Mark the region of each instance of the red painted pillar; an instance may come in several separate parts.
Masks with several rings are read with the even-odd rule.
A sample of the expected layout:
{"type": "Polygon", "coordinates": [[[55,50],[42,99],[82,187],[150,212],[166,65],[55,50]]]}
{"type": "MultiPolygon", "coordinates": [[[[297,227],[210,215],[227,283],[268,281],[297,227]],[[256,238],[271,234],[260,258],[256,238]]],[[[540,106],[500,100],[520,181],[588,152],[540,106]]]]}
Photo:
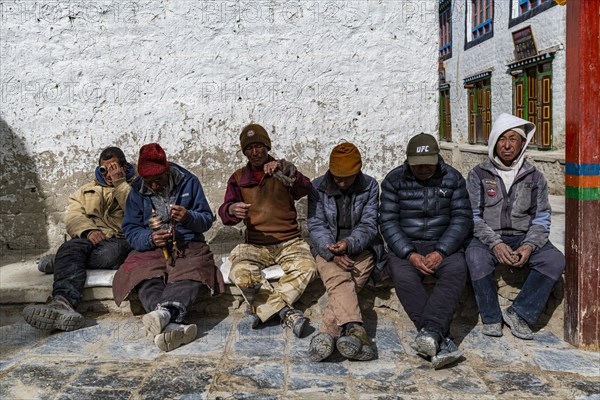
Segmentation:
{"type": "Polygon", "coordinates": [[[600,349],[600,146],[600,0],[569,0],[565,3],[567,8],[566,85],[566,206],[565,247],[567,262],[565,277],[566,284],[565,299],[565,339],[572,344],[589,349],[600,349]]]}

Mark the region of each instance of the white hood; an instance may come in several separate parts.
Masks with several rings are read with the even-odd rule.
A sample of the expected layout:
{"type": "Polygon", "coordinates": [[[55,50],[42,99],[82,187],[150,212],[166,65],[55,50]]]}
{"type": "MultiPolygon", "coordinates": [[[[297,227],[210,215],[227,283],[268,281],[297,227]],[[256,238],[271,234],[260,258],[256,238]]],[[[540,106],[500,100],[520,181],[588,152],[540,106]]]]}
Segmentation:
{"type": "Polygon", "coordinates": [[[492,126],[488,143],[488,155],[495,167],[504,170],[511,169],[520,164],[526,149],[533,137],[536,130],[536,128],[534,124],[526,120],[522,119],[510,114],[503,113],[497,118],[492,126]],[[503,133],[514,128],[520,128],[524,130],[526,137],[525,143],[519,156],[513,162],[512,166],[508,167],[501,163],[498,157],[494,154],[497,141],[503,133]]]}

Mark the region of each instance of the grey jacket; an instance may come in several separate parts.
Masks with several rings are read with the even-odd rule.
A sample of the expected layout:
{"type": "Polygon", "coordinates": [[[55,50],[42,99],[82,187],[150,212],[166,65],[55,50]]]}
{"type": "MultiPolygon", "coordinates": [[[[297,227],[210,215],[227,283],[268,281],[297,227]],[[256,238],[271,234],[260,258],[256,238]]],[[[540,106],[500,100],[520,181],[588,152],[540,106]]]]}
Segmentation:
{"type": "MultiPolygon", "coordinates": [[[[348,253],[354,255],[368,249],[372,249],[376,257],[377,268],[382,267],[385,260],[385,253],[383,241],[378,231],[377,222],[379,199],[379,189],[377,181],[373,178],[361,172],[357,177],[358,189],[356,193],[352,195],[352,202],[351,221],[352,231],[350,236],[344,239],[348,245],[348,253]]],[[[326,175],[316,178],[313,182],[313,189],[308,198],[308,226],[311,242],[311,250],[314,256],[319,255],[328,261],[332,260],[334,255],[327,249],[326,244],[335,243],[338,231],[337,218],[337,207],[334,195],[335,191],[329,171],[326,175]]]]}
{"type": "Polygon", "coordinates": [[[467,183],[467,187],[473,211],[474,227],[474,236],[491,248],[502,242],[501,235],[526,235],[523,243],[531,244],[535,250],[544,246],[548,239],[551,220],[551,210],[548,199],[547,184],[546,180],[542,173],[526,160],[518,171],[510,191],[506,191],[504,183],[500,178],[491,160],[489,158],[469,172],[467,183]]]}

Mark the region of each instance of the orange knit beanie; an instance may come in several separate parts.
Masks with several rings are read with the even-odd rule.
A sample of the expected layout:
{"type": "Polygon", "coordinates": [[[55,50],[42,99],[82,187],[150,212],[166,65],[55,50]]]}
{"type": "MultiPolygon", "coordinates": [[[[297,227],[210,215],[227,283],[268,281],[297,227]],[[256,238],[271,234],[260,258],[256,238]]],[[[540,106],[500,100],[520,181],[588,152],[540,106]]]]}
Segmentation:
{"type": "Polygon", "coordinates": [[[361,155],[358,149],[354,144],[346,142],[338,145],[334,147],[330,155],[329,168],[332,175],[339,177],[346,177],[354,175],[361,171],[362,165],[361,155]]]}

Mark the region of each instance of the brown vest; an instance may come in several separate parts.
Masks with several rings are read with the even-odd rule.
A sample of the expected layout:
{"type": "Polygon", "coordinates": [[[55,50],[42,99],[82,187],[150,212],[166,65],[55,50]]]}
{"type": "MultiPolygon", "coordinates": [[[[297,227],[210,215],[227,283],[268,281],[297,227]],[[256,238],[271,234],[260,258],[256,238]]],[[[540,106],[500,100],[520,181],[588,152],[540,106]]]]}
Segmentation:
{"type": "MultiPolygon", "coordinates": [[[[244,203],[251,204],[248,216],[244,221],[246,228],[246,242],[259,245],[271,245],[280,243],[300,236],[301,232],[298,227],[297,216],[294,200],[286,187],[278,180],[270,176],[265,176],[260,184],[250,187],[240,187],[244,203]]],[[[234,173],[238,186],[242,173],[242,168],[234,173]]]]}

